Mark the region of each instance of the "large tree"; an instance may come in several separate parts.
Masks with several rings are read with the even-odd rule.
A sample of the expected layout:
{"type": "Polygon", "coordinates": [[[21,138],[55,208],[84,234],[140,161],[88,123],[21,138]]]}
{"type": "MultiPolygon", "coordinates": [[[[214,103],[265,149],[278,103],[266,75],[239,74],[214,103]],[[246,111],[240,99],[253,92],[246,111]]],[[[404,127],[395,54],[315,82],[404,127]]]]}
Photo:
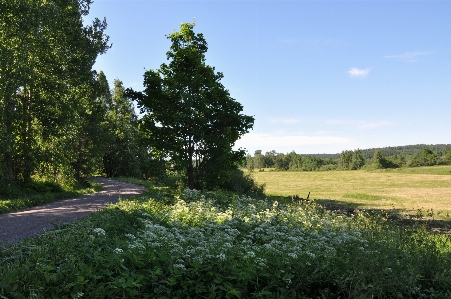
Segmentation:
{"type": "Polygon", "coordinates": [[[78,94],[83,97],[92,96],[87,94],[81,95],[83,87],[92,82],[95,74],[92,70],[96,57],[108,49],[108,37],[104,35],[106,22],[95,19],[91,25],[83,25],[83,19],[88,13],[91,0],[68,0],[64,1],[48,0],[0,0],[0,148],[3,154],[0,160],[0,178],[11,183],[16,180],[28,181],[35,168],[42,162],[38,159],[45,156],[38,147],[40,138],[49,140],[61,132],[61,126],[71,119],[71,111],[78,106],[77,99],[67,95],[78,88],[78,94]]]}
{"type": "Polygon", "coordinates": [[[189,23],[180,24],[180,30],[166,36],[171,40],[172,44],[167,54],[168,64],[162,64],[159,69],[146,71],[144,75],[144,92],[127,91],[130,97],[137,100],[142,113],[146,113],[142,119],[141,128],[147,133],[149,144],[154,148],[167,154],[171,159],[177,169],[186,173],[189,188],[202,188],[213,185],[218,185],[227,180],[231,170],[237,167],[236,163],[242,160],[245,154],[244,150],[232,150],[234,144],[238,138],[249,131],[253,127],[254,118],[241,114],[243,106],[231,97],[229,93],[220,82],[224,75],[219,72],[215,72],[215,68],[207,65],[205,55],[208,49],[206,40],[202,34],[196,34],[193,30],[195,24],[189,23]]]}

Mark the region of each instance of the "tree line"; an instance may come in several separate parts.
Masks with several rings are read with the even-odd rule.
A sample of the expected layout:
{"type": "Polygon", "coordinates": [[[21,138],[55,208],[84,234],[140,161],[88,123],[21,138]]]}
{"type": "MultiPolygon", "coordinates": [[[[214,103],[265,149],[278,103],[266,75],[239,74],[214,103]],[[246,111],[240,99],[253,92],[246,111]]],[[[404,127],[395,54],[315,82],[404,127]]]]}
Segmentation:
{"type": "Polygon", "coordinates": [[[243,106],[232,98],[221,82],[223,74],[206,64],[205,54],[209,47],[203,35],[194,33],[194,23],[182,23],[179,30],[166,36],[172,43],[167,55],[168,63],[155,70],[149,70],[144,73],[143,92],[125,88],[119,79],[115,79],[111,90],[105,74],[92,69],[98,55],[106,53],[110,47],[106,20],[95,19],[91,24],[85,25],[82,18],[89,14],[91,0],[69,0],[65,1],[47,0],[0,0],[0,151],[0,192],[7,192],[11,186],[25,186],[36,179],[67,184],[85,184],[90,176],[98,174],[144,178],[162,178],[175,173],[182,176],[183,184],[192,189],[221,188],[245,191],[262,189],[240,171],[239,166],[246,156],[243,149],[233,150],[234,142],[253,127],[254,117],[242,114],[243,106]],[[142,115],[136,115],[134,107],[135,100],[142,115]]]}
{"type": "Polygon", "coordinates": [[[247,154],[245,163],[241,165],[251,172],[256,171],[262,171],[266,168],[271,168],[276,170],[307,171],[348,170],[355,170],[364,168],[373,169],[408,167],[443,165],[451,165],[451,145],[409,145],[400,147],[360,150],[347,150],[343,151],[339,154],[314,154],[310,155],[298,154],[293,151],[287,154],[279,153],[273,150],[262,155],[262,150],[256,150],[253,155],[247,154]]]}

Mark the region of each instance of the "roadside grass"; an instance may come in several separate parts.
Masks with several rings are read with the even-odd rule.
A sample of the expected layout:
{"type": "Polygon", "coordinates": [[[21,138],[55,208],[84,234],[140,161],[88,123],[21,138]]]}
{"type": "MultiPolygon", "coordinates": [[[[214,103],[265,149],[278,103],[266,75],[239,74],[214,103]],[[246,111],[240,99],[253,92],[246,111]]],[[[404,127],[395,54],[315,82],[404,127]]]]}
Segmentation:
{"type": "Polygon", "coordinates": [[[13,187],[8,188],[8,194],[0,194],[0,214],[14,212],[28,208],[69,198],[93,193],[101,190],[101,185],[98,183],[90,181],[88,187],[78,185],[72,186],[66,186],[51,182],[44,181],[37,179],[33,179],[33,181],[26,186],[21,188],[13,187]]]}
{"type": "Polygon", "coordinates": [[[0,248],[0,298],[9,298],[305,298],[451,298],[451,240],[447,235],[432,234],[421,228],[400,227],[385,217],[356,211],[350,216],[327,210],[312,201],[280,202],[270,199],[264,201],[236,195],[229,192],[200,192],[193,190],[178,191],[167,187],[149,185],[146,195],[122,200],[118,203],[71,224],[60,225],[38,237],[27,239],[0,248]]]}
{"type": "Polygon", "coordinates": [[[429,167],[391,169],[369,171],[365,170],[345,171],[303,172],[278,172],[274,171],[254,172],[252,175],[257,182],[266,185],[265,192],[269,195],[290,197],[296,195],[305,198],[310,191],[310,199],[314,198],[319,203],[336,203],[346,208],[375,209],[388,211],[392,210],[413,217],[417,217],[422,214],[430,219],[451,220],[451,166],[435,166],[429,167]]]}

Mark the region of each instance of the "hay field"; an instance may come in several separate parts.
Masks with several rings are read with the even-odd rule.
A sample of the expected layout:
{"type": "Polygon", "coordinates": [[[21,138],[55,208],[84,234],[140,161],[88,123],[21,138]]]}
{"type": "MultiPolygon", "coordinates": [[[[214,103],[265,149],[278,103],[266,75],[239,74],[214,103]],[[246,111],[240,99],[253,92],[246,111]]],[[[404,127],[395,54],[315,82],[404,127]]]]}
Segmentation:
{"type": "Polygon", "coordinates": [[[257,182],[266,184],[265,190],[268,195],[281,196],[291,196],[296,195],[305,198],[310,191],[310,199],[329,200],[345,206],[366,209],[396,209],[403,213],[414,214],[421,211],[437,219],[451,219],[451,166],[435,166],[433,167],[405,168],[401,169],[368,171],[367,170],[347,171],[301,172],[278,172],[274,171],[254,172],[252,175],[257,182]]]}

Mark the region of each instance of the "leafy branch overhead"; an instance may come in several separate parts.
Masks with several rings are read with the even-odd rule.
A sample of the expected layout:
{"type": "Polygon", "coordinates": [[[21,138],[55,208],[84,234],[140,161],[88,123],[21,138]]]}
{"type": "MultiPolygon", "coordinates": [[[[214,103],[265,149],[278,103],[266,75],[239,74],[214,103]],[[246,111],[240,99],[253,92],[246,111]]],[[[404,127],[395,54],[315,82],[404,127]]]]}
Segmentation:
{"type": "Polygon", "coordinates": [[[195,34],[193,30],[195,24],[185,23],[180,25],[180,31],[170,34],[166,37],[171,40],[172,44],[167,54],[168,64],[162,64],[158,70],[147,70],[144,75],[144,92],[138,92],[128,89],[127,93],[130,98],[137,100],[141,111],[145,114],[141,122],[141,129],[145,131],[148,138],[149,145],[163,152],[172,159],[175,168],[186,173],[189,188],[202,188],[206,185],[220,185],[229,179],[230,170],[237,168],[236,163],[241,161],[244,157],[244,150],[234,151],[232,148],[238,138],[249,131],[253,127],[254,117],[242,115],[243,106],[231,97],[229,93],[221,83],[224,74],[215,72],[215,68],[206,64],[205,54],[208,49],[207,43],[202,34],[195,34]]]}

